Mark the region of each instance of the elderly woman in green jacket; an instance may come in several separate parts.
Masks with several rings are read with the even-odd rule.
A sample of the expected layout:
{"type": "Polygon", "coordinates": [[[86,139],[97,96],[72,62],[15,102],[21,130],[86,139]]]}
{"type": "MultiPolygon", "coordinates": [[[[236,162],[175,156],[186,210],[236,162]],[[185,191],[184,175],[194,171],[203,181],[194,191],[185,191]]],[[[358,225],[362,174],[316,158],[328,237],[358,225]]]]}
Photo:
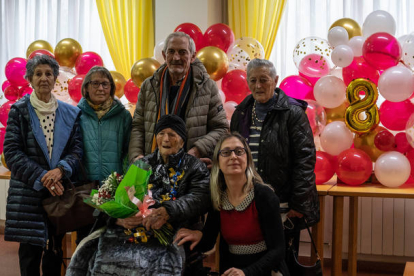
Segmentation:
{"type": "Polygon", "coordinates": [[[97,180],[101,181],[108,177],[110,173],[115,171],[122,174],[123,170],[123,160],[127,156],[132,119],[129,112],[117,98],[114,98],[115,92],[115,83],[110,73],[105,67],[94,66],[87,74],[82,85],[82,98],[77,106],[82,110],[81,121],[81,129],[84,145],[84,153],[83,164],[86,169],[87,176],[89,180],[97,180]]]}

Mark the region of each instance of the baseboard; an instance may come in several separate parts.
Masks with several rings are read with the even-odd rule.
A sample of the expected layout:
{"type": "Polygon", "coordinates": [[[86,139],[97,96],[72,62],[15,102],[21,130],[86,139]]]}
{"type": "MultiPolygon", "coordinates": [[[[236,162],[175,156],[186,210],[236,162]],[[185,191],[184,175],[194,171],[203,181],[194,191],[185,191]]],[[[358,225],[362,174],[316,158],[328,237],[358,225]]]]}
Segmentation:
{"type": "MultiPolygon", "coordinates": [[[[368,261],[362,260],[358,260],[357,265],[357,272],[368,272],[373,274],[371,275],[375,275],[375,273],[388,274],[399,274],[403,275],[406,263],[384,262],[368,261]]],[[[299,263],[306,265],[311,265],[310,261],[310,257],[299,256],[299,263]]],[[[331,259],[324,258],[324,267],[331,267],[332,263],[331,259]]],[[[342,260],[342,270],[347,272],[348,260],[342,260]]]]}

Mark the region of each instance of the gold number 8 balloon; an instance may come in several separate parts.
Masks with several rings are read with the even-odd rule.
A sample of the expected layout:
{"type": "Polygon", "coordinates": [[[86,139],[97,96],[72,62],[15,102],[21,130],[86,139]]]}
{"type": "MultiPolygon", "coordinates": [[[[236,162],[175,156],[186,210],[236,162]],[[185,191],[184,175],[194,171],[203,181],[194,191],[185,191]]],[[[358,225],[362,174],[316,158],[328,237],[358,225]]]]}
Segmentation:
{"type": "Polygon", "coordinates": [[[350,130],[359,134],[367,133],[368,132],[379,124],[379,115],[378,108],[376,104],[378,96],[378,91],[376,85],[372,82],[366,79],[361,78],[353,80],[348,86],[346,93],[347,98],[351,105],[346,109],[345,114],[345,122],[350,130]],[[361,99],[361,92],[365,92],[365,97],[361,99]]]}

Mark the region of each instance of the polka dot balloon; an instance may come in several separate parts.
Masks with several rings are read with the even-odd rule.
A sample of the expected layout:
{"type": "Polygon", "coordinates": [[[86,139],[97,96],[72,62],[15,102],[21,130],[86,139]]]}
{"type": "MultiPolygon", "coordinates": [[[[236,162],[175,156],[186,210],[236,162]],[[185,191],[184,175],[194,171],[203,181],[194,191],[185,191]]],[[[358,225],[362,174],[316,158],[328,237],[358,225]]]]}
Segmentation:
{"type": "Polygon", "coordinates": [[[335,66],[331,59],[331,56],[333,48],[330,45],[327,40],[317,37],[308,37],[299,41],[294,49],[293,54],[293,60],[296,66],[299,70],[299,66],[303,58],[311,54],[317,54],[323,57],[327,62],[328,67],[332,69],[335,66]]]}

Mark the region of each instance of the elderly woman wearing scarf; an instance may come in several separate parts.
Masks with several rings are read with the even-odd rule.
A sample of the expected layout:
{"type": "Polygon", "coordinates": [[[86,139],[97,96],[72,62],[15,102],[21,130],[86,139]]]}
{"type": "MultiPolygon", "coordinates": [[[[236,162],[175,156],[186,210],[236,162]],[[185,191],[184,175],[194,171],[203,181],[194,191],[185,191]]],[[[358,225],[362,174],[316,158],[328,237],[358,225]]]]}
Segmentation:
{"type": "Polygon", "coordinates": [[[82,155],[82,144],[79,123],[79,109],[57,100],[51,92],[54,87],[59,71],[59,65],[54,59],[45,55],[35,57],[27,62],[26,69],[26,78],[34,89],[33,93],[22,98],[11,107],[7,124],[4,145],[4,154],[6,163],[11,172],[11,178],[7,201],[5,236],[5,240],[20,242],[19,253],[19,259],[21,275],[40,275],[40,264],[42,260],[43,275],[60,275],[60,269],[62,262],[61,240],[63,236],[55,236],[41,203],[46,197],[62,195],[64,188],[61,181],[64,177],[71,177],[82,155]]]}
{"type": "Polygon", "coordinates": [[[87,74],[82,85],[82,93],[83,97],[77,106],[82,110],[81,121],[81,129],[84,145],[84,154],[83,163],[86,169],[87,176],[89,180],[97,180],[101,181],[105,179],[113,172],[123,173],[123,159],[127,156],[132,119],[130,114],[119,100],[114,98],[115,92],[115,83],[110,73],[105,67],[94,66],[87,74]]]}
{"type": "Polygon", "coordinates": [[[167,221],[177,230],[182,227],[187,227],[200,230],[203,226],[199,217],[206,213],[210,205],[209,184],[209,172],[206,166],[197,158],[185,152],[183,148],[187,138],[186,130],[184,121],[176,115],[163,115],[155,127],[157,149],[152,153],[144,157],[143,161],[152,166],[152,173],[148,182],[152,184],[151,192],[156,203],[152,206],[152,213],[144,218],[141,213],[125,219],[113,219],[102,233],[98,231],[85,238],[73,256],[66,275],[70,276],[79,275],[178,275],[191,275],[198,275],[198,269],[202,269],[202,256],[191,256],[191,262],[188,258],[190,250],[174,244],[167,246],[160,245],[157,239],[151,237],[147,243],[127,243],[128,238],[123,231],[127,229],[134,229],[142,224],[147,230],[160,229],[167,221]],[[95,237],[97,232],[100,238],[95,237]],[[179,174],[183,177],[175,177],[179,174]]]}

